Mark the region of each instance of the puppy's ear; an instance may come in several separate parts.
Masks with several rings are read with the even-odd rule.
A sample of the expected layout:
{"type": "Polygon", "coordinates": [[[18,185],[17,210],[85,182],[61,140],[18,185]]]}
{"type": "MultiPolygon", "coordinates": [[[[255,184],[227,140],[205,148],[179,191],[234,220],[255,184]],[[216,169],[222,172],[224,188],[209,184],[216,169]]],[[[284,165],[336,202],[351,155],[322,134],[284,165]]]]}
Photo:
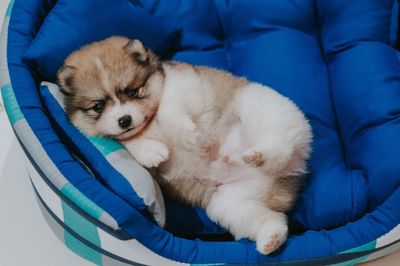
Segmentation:
{"type": "Polygon", "coordinates": [[[57,82],[60,87],[61,90],[64,94],[71,95],[73,94],[73,81],[76,70],[75,66],[71,66],[65,65],[67,66],[63,66],[58,70],[57,75],[57,82]]]}
{"type": "Polygon", "coordinates": [[[129,54],[130,54],[135,57],[138,61],[142,63],[146,63],[148,60],[148,51],[142,42],[136,39],[128,41],[128,43],[122,48],[129,54]]]}

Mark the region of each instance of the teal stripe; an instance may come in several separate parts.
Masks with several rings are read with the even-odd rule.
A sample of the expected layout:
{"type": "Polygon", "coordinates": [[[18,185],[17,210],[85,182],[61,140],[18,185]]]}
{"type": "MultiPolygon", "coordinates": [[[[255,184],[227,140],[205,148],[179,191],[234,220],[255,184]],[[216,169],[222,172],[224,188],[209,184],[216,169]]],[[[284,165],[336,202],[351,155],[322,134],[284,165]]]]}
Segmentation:
{"type": "Polygon", "coordinates": [[[11,84],[5,84],[1,89],[4,105],[6,109],[9,118],[12,124],[14,124],[18,121],[24,118],[24,117],[20,109],[17,101],[12,87],[11,84]]]}
{"type": "MultiPolygon", "coordinates": [[[[62,200],[62,206],[64,218],[64,223],[78,234],[86,239],[95,245],[101,247],[99,235],[97,230],[95,226],[77,213],[62,200]]],[[[87,246],[66,231],[64,231],[64,241],[67,247],[69,248],[78,255],[98,265],[102,265],[102,257],[100,253],[87,246]]]]}
{"type": "Polygon", "coordinates": [[[62,193],[70,199],[74,201],[75,205],[76,204],[88,213],[93,217],[99,220],[100,220],[101,215],[103,214],[103,210],[90,200],[70,183],[67,183],[61,190],[62,193]]]}
{"type": "MultiPolygon", "coordinates": [[[[366,244],[349,250],[342,252],[343,253],[351,253],[367,251],[374,249],[375,249],[376,245],[376,240],[375,240],[366,244]]],[[[350,266],[355,265],[362,262],[363,261],[368,258],[368,255],[366,255],[352,260],[336,264],[333,265],[336,266],[350,266]]]]}
{"type": "Polygon", "coordinates": [[[376,240],[375,240],[373,241],[372,241],[368,243],[358,247],[342,252],[343,253],[348,253],[361,252],[368,251],[374,249],[375,249],[376,245],[376,240]]]}
{"type": "Polygon", "coordinates": [[[102,155],[106,157],[107,156],[111,153],[119,150],[124,149],[122,145],[116,141],[115,141],[111,139],[99,137],[88,137],[89,139],[96,147],[102,154],[102,155]]]}
{"type": "Polygon", "coordinates": [[[5,17],[9,17],[11,14],[12,10],[15,0],[11,0],[8,6],[8,8],[6,12],[5,17]]]}

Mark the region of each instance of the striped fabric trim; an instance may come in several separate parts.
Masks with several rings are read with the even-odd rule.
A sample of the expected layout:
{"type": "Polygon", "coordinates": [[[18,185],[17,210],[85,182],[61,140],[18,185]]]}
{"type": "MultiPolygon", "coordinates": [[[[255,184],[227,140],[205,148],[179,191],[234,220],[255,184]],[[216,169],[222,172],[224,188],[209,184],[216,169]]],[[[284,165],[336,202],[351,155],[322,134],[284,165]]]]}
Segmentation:
{"type": "Polygon", "coordinates": [[[399,240],[400,238],[400,224],[398,225],[386,234],[378,238],[376,242],[377,242],[377,247],[381,247],[389,244],[399,240]]]}
{"type": "Polygon", "coordinates": [[[10,0],[10,2],[5,15],[6,19],[8,17],[10,17],[11,13],[15,0],[10,0]]]}
{"type": "MultiPolygon", "coordinates": [[[[365,251],[369,251],[375,249],[376,245],[376,241],[371,241],[371,242],[366,244],[349,250],[344,252],[341,252],[341,254],[361,252],[365,251]]],[[[362,256],[358,258],[344,262],[336,264],[333,265],[337,266],[343,266],[354,265],[358,263],[360,263],[364,261],[368,258],[369,255],[365,255],[367,256],[362,256]]]]}
{"type": "Polygon", "coordinates": [[[383,250],[372,254],[365,259],[364,261],[370,261],[389,254],[396,251],[400,250],[400,224],[394,228],[386,234],[380,237],[376,240],[376,248],[380,248],[391,244],[397,241],[399,242],[389,248],[383,250]]]}
{"type": "MultiPolygon", "coordinates": [[[[101,221],[101,222],[115,230],[120,229],[115,219],[109,214],[103,210],[90,200],[63,177],[56,167],[49,163],[45,164],[45,167],[41,167],[38,160],[35,160],[35,162],[40,168],[47,177],[51,176],[56,182],[52,184],[67,198],[77,206],[78,206],[89,215],[95,219],[101,221]],[[51,169],[46,169],[46,167],[53,168],[51,169]]],[[[49,196],[51,200],[49,198],[48,202],[56,202],[61,200],[59,197],[40,176],[34,168],[30,162],[27,162],[29,172],[37,173],[31,176],[32,181],[40,192],[45,190],[44,194],[49,196]]],[[[61,208],[57,206],[52,206],[57,210],[61,210],[61,208]]],[[[27,125],[26,120],[20,120],[23,122],[27,125]]],[[[37,141],[34,137],[31,141],[37,141]]],[[[27,127],[27,131],[29,132],[30,128],[27,127]]],[[[43,163],[46,163],[46,160],[43,160],[43,163]]],[[[27,134],[28,137],[31,134],[27,134]]],[[[24,141],[24,145],[26,144],[24,141]]]]}
{"type": "MultiPolygon", "coordinates": [[[[390,245],[394,243],[400,239],[400,225],[398,225],[386,234],[380,237],[376,240],[363,245],[341,253],[349,253],[369,251],[390,245]]],[[[369,255],[363,256],[359,258],[342,263],[336,264],[334,266],[339,266],[354,265],[358,263],[374,260],[378,258],[399,250],[400,250],[400,242],[388,248],[386,248],[380,251],[375,252],[369,255]]]]}
{"type": "MultiPolygon", "coordinates": [[[[57,167],[49,157],[34,133],[25,119],[16,99],[12,86],[10,83],[10,76],[8,70],[7,50],[8,32],[10,17],[14,1],[11,1],[9,5],[3,25],[0,37],[0,58],[2,58],[1,63],[1,71],[0,75],[2,84],[1,85],[1,91],[7,113],[18,139],[23,143],[29,154],[34,155],[35,162],[50,179],[54,186],[61,190],[64,186],[68,184],[73,187],[57,168],[57,167]]],[[[82,194],[77,193],[69,199],[86,212],[92,215],[96,214],[97,217],[92,217],[98,219],[103,223],[112,228],[117,229],[119,228],[114,218],[82,194]]],[[[66,195],[68,198],[70,195],[66,195]]]]}
{"type": "Polygon", "coordinates": [[[104,211],[99,207],[89,200],[78,190],[71,184],[67,183],[60,191],[69,198],[73,198],[79,200],[79,202],[78,206],[86,206],[82,208],[86,210],[87,210],[90,215],[95,218],[99,220],[104,219],[104,217],[102,218],[104,211]]]}
{"type": "Polygon", "coordinates": [[[110,154],[117,151],[122,150],[125,148],[119,143],[110,139],[98,137],[88,137],[88,138],[96,147],[101,153],[102,155],[106,157],[110,154]]]}
{"type": "Polygon", "coordinates": [[[28,149],[29,153],[37,155],[35,158],[35,163],[39,165],[40,169],[51,179],[51,183],[60,191],[67,183],[68,185],[68,180],[62,176],[55,164],[51,161],[50,161],[42,147],[40,143],[36,138],[32,137],[34,133],[33,133],[26,120],[22,119],[13,125],[14,128],[18,137],[23,143],[24,146],[28,149]]]}
{"type": "Polygon", "coordinates": [[[56,234],[57,238],[73,252],[78,255],[87,260],[92,262],[97,265],[102,266],[120,265],[116,263],[112,264],[107,262],[107,260],[104,260],[104,256],[99,252],[87,246],[81,242],[66,230],[62,227],[59,224],[50,214],[44,206],[37,194],[35,194],[41,212],[52,231],[56,234]],[[68,237],[69,245],[65,242],[68,237]],[[78,244],[72,244],[76,242],[78,244]]]}
{"type": "Polygon", "coordinates": [[[398,251],[400,250],[400,242],[396,242],[398,243],[392,245],[388,247],[373,253],[365,260],[363,262],[371,261],[382,257],[398,251]]]}
{"type": "MultiPolygon", "coordinates": [[[[29,153],[35,155],[35,161],[42,170],[54,185],[58,189],[67,197],[78,206],[84,210],[94,218],[99,220],[116,230],[118,229],[117,222],[111,216],[90,200],[70,183],[62,174],[57,167],[48,156],[25,119],[23,118],[13,124],[13,127],[17,136],[24,144],[29,153]]],[[[18,105],[12,106],[13,109],[19,109],[18,105]]]]}
{"type": "Polygon", "coordinates": [[[336,266],[341,266],[354,265],[363,262],[371,261],[396,251],[400,250],[400,224],[394,228],[384,235],[373,241],[361,246],[339,253],[342,254],[347,254],[361,252],[372,251],[386,246],[390,246],[388,247],[377,251],[365,256],[337,264],[333,264],[336,266]]]}
{"type": "MultiPolygon", "coordinates": [[[[108,232],[115,237],[123,240],[131,238],[124,233],[120,231],[116,222],[111,226],[101,222],[97,219],[93,217],[85,212],[80,208],[75,207],[76,205],[71,204],[71,199],[61,196],[61,191],[58,195],[56,188],[52,188],[48,181],[41,170],[37,166],[33,160],[29,156],[25,164],[27,168],[30,179],[36,191],[46,203],[51,210],[55,213],[60,220],[64,221],[63,212],[62,213],[61,199],[65,202],[78,213],[83,217],[90,221],[95,225],[99,227],[108,232]]],[[[104,212],[100,215],[101,219],[108,220],[107,214],[108,213],[104,212]],[[106,215],[106,217],[102,216],[106,215]]]]}
{"type": "MultiPolygon", "coordinates": [[[[58,223],[62,223],[70,229],[69,234],[75,238],[78,237],[83,241],[90,245],[92,249],[95,248],[110,255],[101,255],[111,257],[105,261],[116,261],[120,262],[112,265],[120,265],[121,260],[124,264],[134,265],[142,264],[147,265],[163,265],[167,266],[188,265],[188,264],[179,263],[165,258],[155,253],[148,249],[135,239],[126,240],[126,241],[118,239],[104,230],[92,224],[84,226],[94,226],[97,232],[93,234],[92,227],[87,235],[82,228],[82,223],[90,223],[83,217],[78,218],[79,214],[71,208],[65,208],[62,201],[46,184],[32,165],[28,162],[28,169],[35,191],[40,198],[42,202],[41,204],[45,204],[47,208],[55,218],[59,220],[57,225],[64,226],[58,223]],[[67,222],[71,217],[78,222],[67,222]]],[[[55,233],[59,235],[58,230],[55,233]]],[[[65,242],[64,236],[62,241],[65,242]]]]}
{"type": "MultiPolygon", "coordinates": [[[[97,249],[95,249],[93,245],[86,241],[66,225],[62,226],[62,221],[53,213],[51,208],[48,207],[34,187],[35,195],[40,209],[47,223],[52,230],[60,241],[73,252],[81,257],[98,265],[104,266],[129,265],[134,265],[143,266],[137,263],[129,264],[125,263],[115,259],[103,254],[97,249]],[[68,240],[69,244],[66,243],[68,240]]],[[[79,227],[81,223],[77,223],[79,227]]],[[[98,236],[96,233],[96,239],[98,236]]]]}
{"type": "MultiPolygon", "coordinates": [[[[75,229],[77,234],[81,235],[97,246],[100,246],[100,240],[97,229],[93,224],[88,221],[78,214],[70,207],[63,201],[61,200],[64,217],[64,223],[68,226],[75,229]]],[[[102,265],[102,261],[101,254],[91,249],[85,245],[80,241],[71,235],[68,231],[64,231],[64,241],[67,247],[73,251],[80,256],[98,265],[102,265]]]]}
{"type": "MultiPolygon", "coordinates": [[[[135,261],[147,265],[187,265],[166,259],[144,247],[141,243],[136,240],[131,240],[125,241],[117,239],[102,229],[97,227],[97,230],[100,241],[100,246],[96,246],[106,253],[112,254],[113,258],[104,259],[105,255],[103,253],[103,261],[111,261],[115,264],[110,265],[136,265],[135,261]],[[116,259],[116,257],[120,258],[122,259],[116,259]]],[[[50,204],[48,208],[60,221],[62,224],[64,214],[60,200],[54,192],[49,188],[35,171],[32,165],[29,169],[33,183],[38,194],[46,205],[50,204]]],[[[373,254],[362,256],[362,260],[367,256],[370,258],[376,258],[399,249],[400,244],[383,248],[385,249],[374,251],[379,247],[374,247],[374,241],[368,244],[347,251],[337,255],[343,255],[348,254],[349,259],[357,257],[357,253],[370,252],[373,254]]],[[[313,259],[309,261],[296,261],[277,263],[277,265],[283,265],[293,263],[297,265],[318,265],[318,262],[324,262],[323,265],[328,265],[330,261],[335,261],[335,255],[333,255],[328,258],[313,259]]],[[[344,263],[337,265],[354,265],[348,263],[356,262],[360,262],[359,258],[353,260],[349,260],[344,263]]],[[[75,233],[80,231],[74,227],[70,227],[74,235],[75,233]]],[[[91,243],[90,238],[86,241],[84,237],[80,236],[81,240],[91,243]]],[[[196,266],[205,265],[217,265],[215,264],[191,264],[196,266]]],[[[390,234],[395,233],[395,231],[388,233],[390,234]]],[[[54,232],[59,235],[58,231],[54,232]]]]}
{"type": "Polygon", "coordinates": [[[11,86],[11,84],[7,84],[3,86],[2,85],[1,91],[5,108],[9,118],[11,124],[14,124],[20,120],[24,118],[22,113],[19,108],[15,97],[14,92],[11,86]]]}
{"type": "MultiPolygon", "coordinates": [[[[0,35],[0,59],[1,57],[0,64],[0,87],[2,88],[8,84],[10,84],[10,78],[8,73],[7,56],[7,50],[8,36],[7,32],[9,24],[10,19],[9,17],[5,17],[3,21],[2,29],[0,35]]],[[[9,9],[11,5],[12,4],[10,4],[9,9]]]]}
{"type": "MultiPolygon", "coordinates": [[[[131,241],[122,241],[122,243],[115,243],[115,238],[111,239],[107,239],[107,235],[102,235],[102,231],[98,229],[101,245],[101,249],[102,251],[96,250],[97,252],[102,253],[102,264],[97,265],[139,265],[133,260],[127,260],[126,258],[132,255],[131,253],[138,249],[131,246],[131,241]],[[105,247],[107,243],[113,245],[111,246],[118,251],[115,254],[105,247]],[[113,255],[111,257],[104,254],[104,253],[113,255]]],[[[400,241],[396,244],[384,247],[380,250],[373,247],[375,241],[372,242],[357,248],[352,249],[346,252],[350,257],[354,257],[352,253],[369,252],[373,253],[368,257],[373,257],[377,254],[380,254],[377,257],[388,254],[400,248],[400,241]]],[[[189,265],[172,261],[168,263],[164,261],[153,260],[155,256],[159,256],[156,254],[150,254],[142,253],[139,246],[139,254],[142,254],[140,258],[146,258],[145,265],[189,265]]],[[[322,265],[333,265],[328,263],[328,260],[322,259],[319,264],[319,259],[308,261],[296,261],[277,263],[277,265],[297,265],[301,266],[322,265]],[[323,261],[326,263],[321,263],[323,261]]],[[[58,236],[60,235],[60,231],[65,230],[64,225],[60,224],[61,220],[55,222],[55,214],[50,215],[45,214],[46,219],[50,218],[51,221],[47,221],[58,236]]],[[[342,266],[347,265],[353,265],[361,261],[359,258],[354,260],[349,260],[339,264],[333,264],[342,266]]],[[[189,264],[195,266],[218,265],[229,265],[227,264],[217,264],[189,264]]],[[[79,236],[78,240],[83,241],[82,245],[88,242],[79,236]]],[[[98,249],[91,244],[89,245],[92,248],[98,249]]],[[[52,209],[47,208],[48,212],[52,212],[52,209]]],[[[46,204],[43,200],[40,204],[46,204]]],[[[75,238],[77,236],[75,232],[74,234],[75,238]]],[[[334,259],[335,255],[330,258],[334,259]]],[[[64,241],[63,237],[61,241],[64,241]]]]}

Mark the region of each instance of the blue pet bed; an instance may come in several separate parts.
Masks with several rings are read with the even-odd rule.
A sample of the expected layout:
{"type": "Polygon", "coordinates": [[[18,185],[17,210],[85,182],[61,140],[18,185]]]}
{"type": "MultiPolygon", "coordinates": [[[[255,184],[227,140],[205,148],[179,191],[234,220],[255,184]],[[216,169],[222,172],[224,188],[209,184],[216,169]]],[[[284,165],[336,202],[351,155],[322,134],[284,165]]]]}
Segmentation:
{"type": "Polygon", "coordinates": [[[248,1],[198,0],[189,1],[167,0],[111,0],[16,0],[11,3],[6,15],[1,37],[1,90],[7,112],[15,133],[33,166],[31,180],[44,216],[55,233],[74,252],[98,265],[174,265],[183,264],[200,265],[231,264],[316,265],[338,264],[348,265],[382,256],[400,248],[400,74],[399,54],[394,47],[397,40],[398,20],[398,2],[393,0],[350,1],[344,0],[252,0],[248,1]],[[70,124],[62,109],[62,100],[57,95],[57,87],[49,83],[40,85],[42,81],[54,82],[55,73],[67,54],[85,44],[113,35],[124,35],[141,39],[162,57],[220,68],[272,87],[293,100],[305,112],[314,130],[313,150],[306,184],[295,207],[289,214],[290,237],[280,250],[266,257],[256,251],[254,243],[245,239],[233,241],[226,232],[208,219],[203,210],[162,198],[160,191],[147,172],[133,161],[118,143],[109,140],[85,137],[70,124]]]}

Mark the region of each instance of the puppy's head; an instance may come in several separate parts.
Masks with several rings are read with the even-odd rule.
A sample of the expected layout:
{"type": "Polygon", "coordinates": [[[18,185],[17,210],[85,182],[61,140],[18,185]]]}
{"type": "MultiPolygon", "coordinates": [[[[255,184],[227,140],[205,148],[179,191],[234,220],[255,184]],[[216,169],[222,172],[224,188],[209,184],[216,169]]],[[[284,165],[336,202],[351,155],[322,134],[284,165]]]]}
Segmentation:
{"type": "Polygon", "coordinates": [[[159,59],[138,40],[132,40],[122,37],[112,37],[105,40],[88,45],[70,55],[58,72],[57,77],[59,85],[66,96],[66,110],[73,124],[89,135],[104,136],[122,140],[129,139],[142,131],[154,116],[157,111],[164,81],[164,75],[159,59]]]}

